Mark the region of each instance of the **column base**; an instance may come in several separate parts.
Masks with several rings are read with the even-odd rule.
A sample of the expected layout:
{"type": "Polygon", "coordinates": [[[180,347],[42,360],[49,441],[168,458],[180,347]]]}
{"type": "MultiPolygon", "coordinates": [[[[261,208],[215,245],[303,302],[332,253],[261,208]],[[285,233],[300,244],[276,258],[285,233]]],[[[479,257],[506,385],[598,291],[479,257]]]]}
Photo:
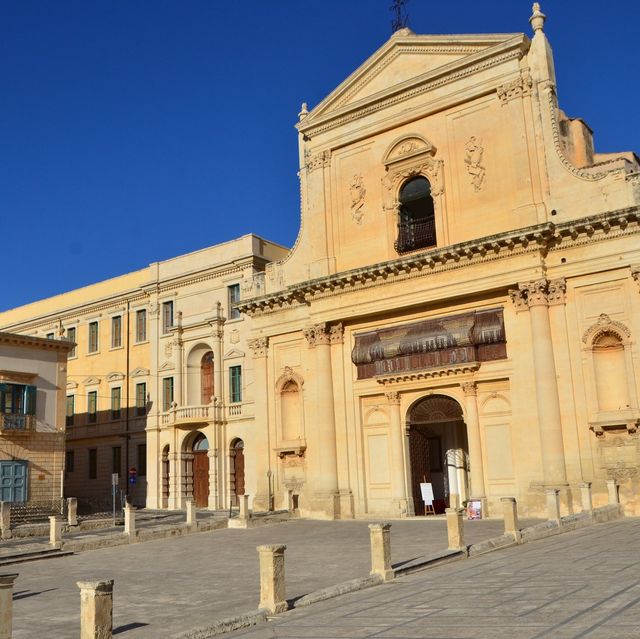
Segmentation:
{"type": "Polygon", "coordinates": [[[354,502],[352,490],[339,490],[339,511],[340,519],[353,519],[355,516],[354,502]]]}
{"type": "Polygon", "coordinates": [[[307,495],[302,495],[300,510],[302,515],[320,519],[327,519],[331,520],[340,518],[340,497],[339,493],[322,493],[318,492],[307,495]]]}

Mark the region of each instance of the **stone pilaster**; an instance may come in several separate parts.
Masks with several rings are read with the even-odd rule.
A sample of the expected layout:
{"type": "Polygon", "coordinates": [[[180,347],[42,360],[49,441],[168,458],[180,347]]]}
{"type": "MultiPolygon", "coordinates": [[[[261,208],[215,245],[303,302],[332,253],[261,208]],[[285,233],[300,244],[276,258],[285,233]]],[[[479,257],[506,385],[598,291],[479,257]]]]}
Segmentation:
{"type": "Polygon", "coordinates": [[[268,511],[270,506],[269,493],[269,473],[271,469],[270,461],[271,451],[269,433],[269,412],[268,399],[269,395],[268,382],[268,359],[269,337],[259,337],[248,340],[248,345],[253,354],[254,370],[254,402],[255,420],[254,427],[256,435],[254,452],[256,472],[256,493],[254,497],[253,506],[255,511],[268,511]]]}
{"type": "Polygon", "coordinates": [[[210,449],[207,453],[209,464],[209,484],[208,507],[209,510],[215,510],[222,507],[221,506],[219,498],[218,481],[218,475],[217,471],[218,465],[218,457],[217,450],[210,449]]]}
{"type": "Polygon", "coordinates": [[[404,434],[402,424],[400,401],[400,395],[396,390],[385,393],[388,403],[390,418],[390,422],[391,438],[390,436],[391,451],[392,498],[397,506],[397,510],[400,515],[407,515],[408,508],[407,503],[405,463],[404,460],[404,434]]]}
{"type": "MultiPolygon", "coordinates": [[[[226,403],[224,395],[224,374],[223,351],[224,325],[226,320],[223,316],[221,303],[217,301],[216,308],[216,315],[214,321],[210,323],[212,330],[213,349],[214,359],[214,395],[218,400],[218,405],[221,411],[226,403]]],[[[215,418],[218,422],[222,419],[222,415],[215,414],[215,418]]]]}
{"type": "Polygon", "coordinates": [[[477,402],[477,390],[475,382],[469,381],[461,384],[465,399],[466,420],[469,451],[469,457],[471,486],[470,495],[472,499],[481,500],[483,508],[483,516],[486,516],[486,497],[482,450],[477,402]]]}

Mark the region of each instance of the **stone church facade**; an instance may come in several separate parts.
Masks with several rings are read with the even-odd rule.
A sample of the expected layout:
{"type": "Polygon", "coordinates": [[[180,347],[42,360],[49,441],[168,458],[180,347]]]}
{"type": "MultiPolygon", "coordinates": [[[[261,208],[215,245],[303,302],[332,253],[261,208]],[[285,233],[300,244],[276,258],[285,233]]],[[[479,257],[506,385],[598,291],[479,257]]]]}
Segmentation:
{"type": "Polygon", "coordinates": [[[515,496],[526,516],[544,512],[544,489],[559,488],[565,513],[579,509],[579,483],[592,481],[596,506],[607,502],[606,479],[617,478],[626,512],[640,514],[640,402],[640,291],[640,166],[634,153],[601,154],[594,151],[591,129],[581,120],[567,117],[558,105],[552,52],[544,31],[545,18],[536,3],[531,20],[533,38],[521,34],[430,36],[400,30],[312,111],[303,104],[298,123],[302,227],[292,252],[243,284],[239,310],[250,317],[255,390],[255,456],[257,488],[253,507],[296,505],[302,515],[325,518],[422,514],[420,483],[431,482],[437,509],[479,499],[490,516],[504,496],[515,496]]]}

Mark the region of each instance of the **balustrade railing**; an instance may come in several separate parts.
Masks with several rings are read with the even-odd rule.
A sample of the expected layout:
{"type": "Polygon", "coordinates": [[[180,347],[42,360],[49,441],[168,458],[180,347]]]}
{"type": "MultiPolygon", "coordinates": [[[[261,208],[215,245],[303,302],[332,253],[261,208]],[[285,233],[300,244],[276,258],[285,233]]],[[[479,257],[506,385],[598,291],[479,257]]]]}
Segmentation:
{"type": "Polygon", "coordinates": [[[0,413],[0,431],[18,431],[16,432],[35,430],[35,415],[14,414],[6,413],[0,413]]]}

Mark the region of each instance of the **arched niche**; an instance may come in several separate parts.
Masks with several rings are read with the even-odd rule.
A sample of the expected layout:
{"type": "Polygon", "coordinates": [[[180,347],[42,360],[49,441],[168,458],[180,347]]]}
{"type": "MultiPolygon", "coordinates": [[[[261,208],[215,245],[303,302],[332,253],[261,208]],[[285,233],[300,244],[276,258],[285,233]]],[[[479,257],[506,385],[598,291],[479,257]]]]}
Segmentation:
{"type": "Polygon", "coordinates": [[[303,378],[290,367],[286,367],[283,373],[278,379],[276,383],[277,401],[277,412],[281,442],[292,442],[303,438],[303,416],[304,412],[303,408],[302,389],[304,382],[303,378]]]}

